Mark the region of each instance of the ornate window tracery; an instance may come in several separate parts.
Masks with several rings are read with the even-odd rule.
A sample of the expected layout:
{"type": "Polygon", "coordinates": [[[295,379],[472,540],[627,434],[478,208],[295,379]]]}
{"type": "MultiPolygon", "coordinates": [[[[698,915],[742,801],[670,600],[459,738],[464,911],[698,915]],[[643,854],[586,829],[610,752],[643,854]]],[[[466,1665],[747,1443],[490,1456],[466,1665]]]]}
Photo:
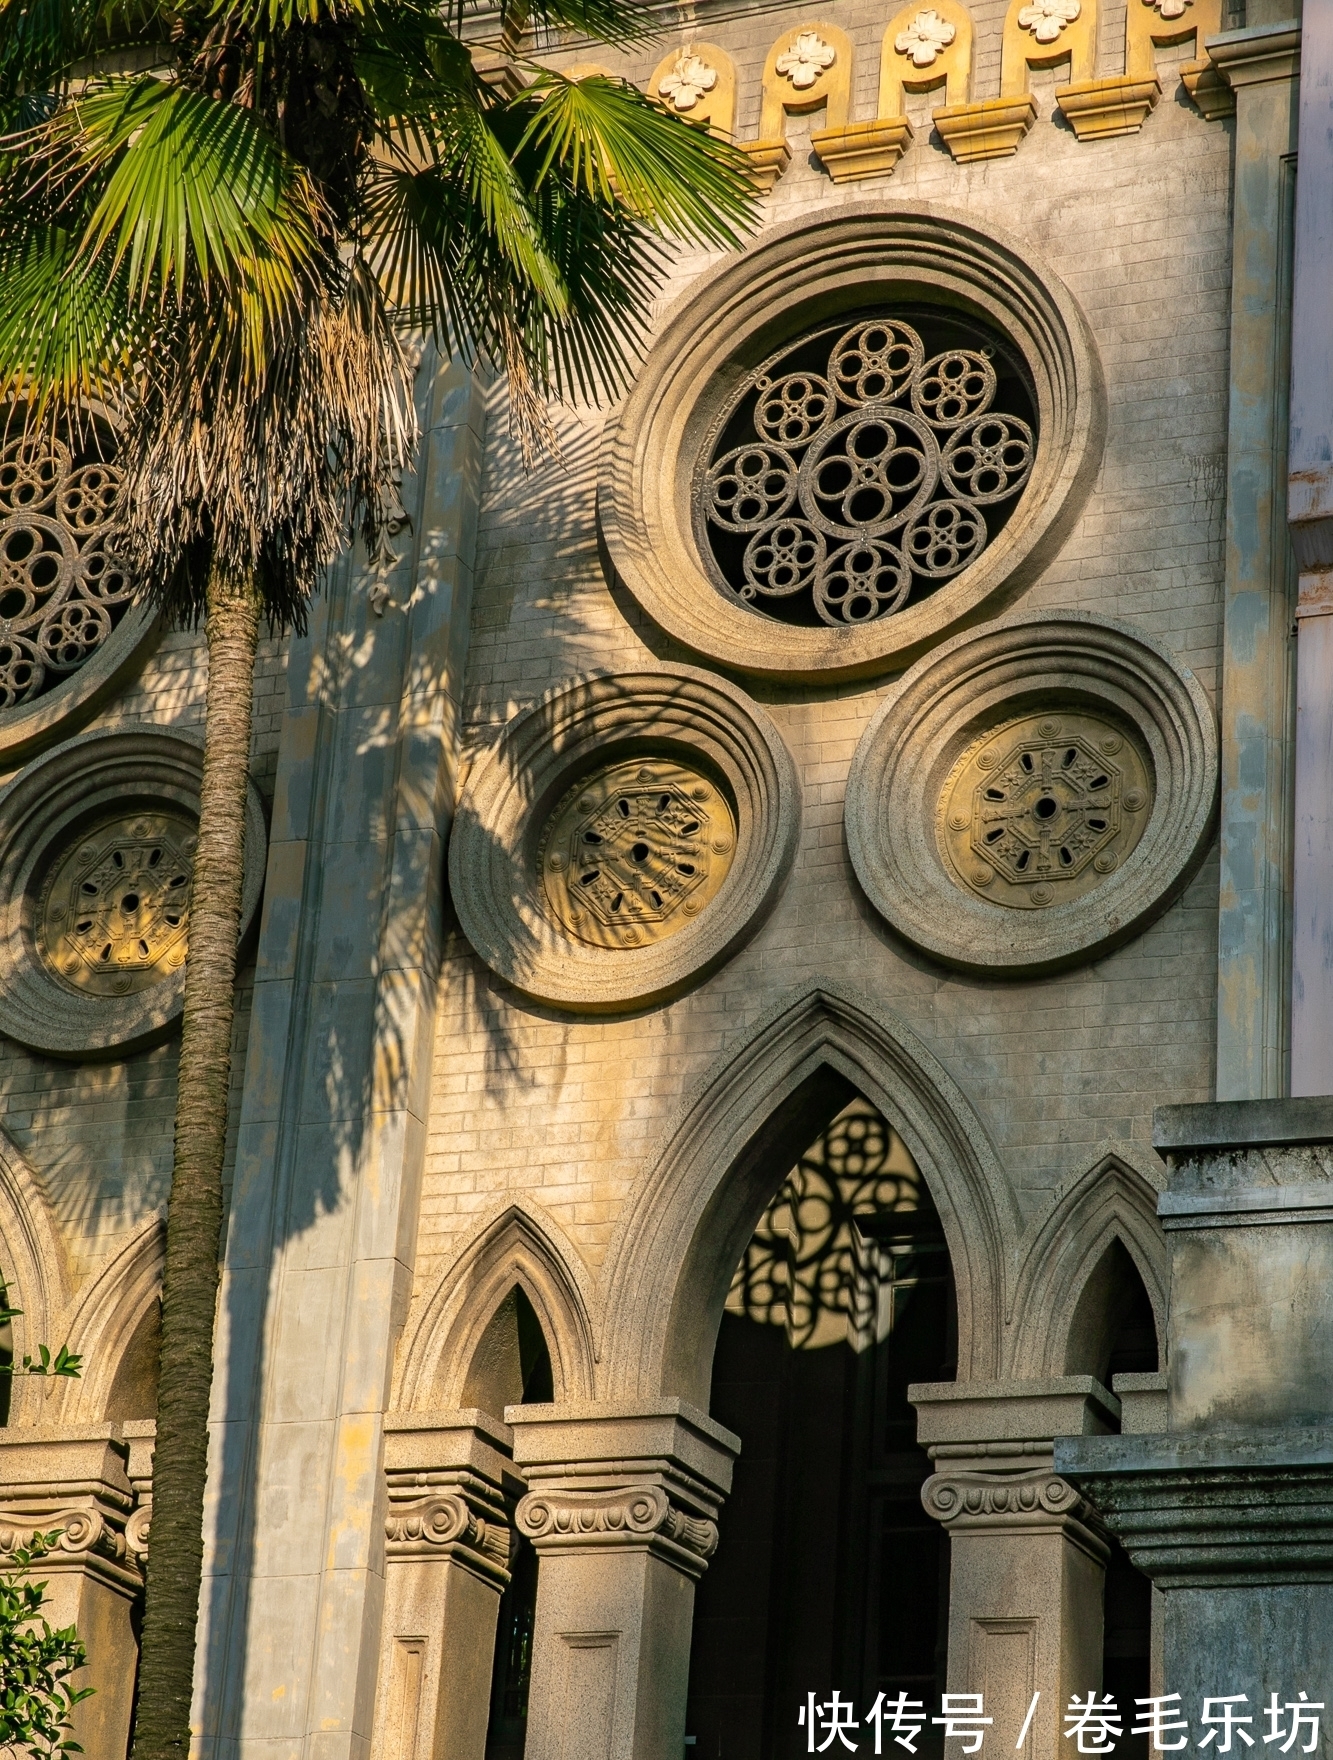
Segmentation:
{"type": "Polygon", "coordinates": [[[857,625],[888,616],[921,601],[976,560],[1006,522],[1031,474],[1036,448],[1034,397],[1014,352],[981,324],[946,312],[894,310],[821,329],[771,355],[741,383],[713,425],[694,494],[697,537],[724,593],[767,615],[793,624],[857,625]]]}
{"type": "Polygon", "coordinates": [[[130,606],[134,582],[116,552],[111,518],[121,474],[107,458],[105,437],[92,430],[83,446],[74,446],[60,439],[45,445],[20,436],[0,449],[0,711],[35,701],[83,666],[108,640],[130,606]]]}
{"type": "Polygon", "coordinates": [[[685,925],[716,895],[731,865],[736,827],[721,791],[697,769],[661,758],[617,763],[579,782],[559,804],[544,834],[541,859],[546,899],[559,921],[581,941],[604,947],[631,947],[663,939],[685,925]]]}

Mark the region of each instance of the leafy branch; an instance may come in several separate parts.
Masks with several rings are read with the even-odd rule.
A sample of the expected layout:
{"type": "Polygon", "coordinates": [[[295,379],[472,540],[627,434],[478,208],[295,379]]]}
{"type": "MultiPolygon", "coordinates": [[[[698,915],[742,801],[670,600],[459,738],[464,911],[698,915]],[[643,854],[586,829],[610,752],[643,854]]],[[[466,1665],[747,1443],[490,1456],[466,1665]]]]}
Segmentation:
{"type": "Polygon", "coordinates": [[[74,1707],[96,1690],[72,1685],[70,1677],[86,1665],[86,1652],[73,1625],[55,1630],[41,1614],[47,1602],[47,1582],[33,1582],[26,1576],[32,1565],[60,1541],[60,1529],[47,1533],[34,1533],[28,1546],[13,1549],[14,1570],[0,1574],[0,1753],[21,1752],[47,1760],[58,1755],[83,1752],[82,1747],[68,1735],[74,1707]]]}

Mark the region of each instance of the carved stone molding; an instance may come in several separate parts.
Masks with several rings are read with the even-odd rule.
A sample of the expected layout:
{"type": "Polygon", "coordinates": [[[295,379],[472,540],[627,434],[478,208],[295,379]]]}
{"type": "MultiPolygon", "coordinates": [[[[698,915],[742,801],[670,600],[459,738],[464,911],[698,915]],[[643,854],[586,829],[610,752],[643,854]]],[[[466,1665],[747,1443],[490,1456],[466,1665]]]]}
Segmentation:
{"type": "Polygon", "coordinates": [[[146,1562],[149,1548],[152,1506],[150,1499],[138,1507],[127,1520],[124,1537],[128,1552],[142,1565],[146,1562]]]}
{"type": "MultiPolygon", "coordinates": [[[[56,1057],[79,1058],[127,1052],[155,1042],[169,1032],[183,1004],[188,898],[203,753],[200,742],[179,732],[146,726],[85,734],[58,746],[30,764],[0,794],[0,1030],[32,1049],[56,1057]]],[[[262,804],[252,783],[247,802],[242,931],[252,919],[263,883],[267,841],[262,804]]]]}
{"type": "Polygon", "coordinates": [[[467,1488],[440,1488],[408,1501],[393,1492],[384,1523],[389,1558],[439,1560],[460,1563],[504,1587],[509,1579],[510,1533],[502,1507],[490,1489],[479,1482],[467,1488]]]}
{"type": "Polygon", "coordinates": [[[1176,897],[1206,850],[1219,777],[1213,712],[1201,685],[1154,642],[1125,625],[1079,613],[1024,613],[952,639],[906,673],[864,732],[851,766],[845,812],[850,857],[869,899],[898,932],[931,955],[964,969],[1025,975],[1070,965],[1127,940],[1176,897]],[[1009,865],[980,860],[978,839],[994,835],[1013,857],[1009,865]],[[1082,765],[1091,791],[1077,798],[1071,780],[1082,765]],[[1079,725],[1089,737],[1061,739],[1079,725]],[[1042,815],[1058,836],[1041,831],[1042,815]]]}
{"type": "Polygon", "coordinates": [[[592,1550],[624,1546],[646,1547],[671,1561],[688,1575],[699,1577],[718,1543],[718,1529],[712,1520],[691,1515],[673,1502],[661,1485],[648,1485],[583,1492],[564,1489],[532,1492],[519,1503],[516,1518],[519,1530],[531,1540],[540,1554],[553,1551],[592,1550]]]}
{"type": "Polygon", "coordinates": [[[800,781],[787,748],[766,714],[733,686],[687,668],[594,676],[564,685],[508,724],[496,745],[474,766],[456,817],[449,857],[450,886],[461,926],[479,955],[496,973],[530,995],[566,1008],[610,1010],[664,999],[729,956],[770,907],[794,853],[800,822],[800,781]]]}
{"type": "Polygon", "coordinates": [[[1069,1483],[1050,1468],[1050,1442],[1043,1444],[1044,1464],[1016,1472],[986,1471],[952,1466],[925,1481],[921,1493],[923,1508],[952,1534],[1036,1533],[1054,1530],[1104,1564],[1109,1553],[1103,1525],[1093,1506],[1069,1483]]]}
{"type": "Polygon", "coordinates": [[[1022,1519],[1035,1514],[1079,1516],[1086,1505],[1071,1485],[1049,1470],[1038,1469],[1004,1478],[976,1470],[933,1475],[923,1486],[922,1499],[927,1512],[948,1526],[959,1522],[973,1523],[993,1517],[1014,1517],[1022,1519]]]}
{"type": "Polygon", "coordinates": [[[1055,554],[1092,483],[1105,424],[1103,379],[1090,332],[1074,298],[1052,272],[1034,262],[1029,244],[1012,243],[932,204],[887,205],[883,202],[779,229],[692,287],[663,327],[618,418],[609,425],[602,455],[599,511],[609,559],[620,579],[657,624],[695,652],[732,670],[815,681],[863,676],[900,667],[956,621],[1030,585],[1055,554]],[[699,458],[716,421],[748,374],[815,326],[851,319],[888,301],[950,310],[1006,337],[1033,389],[1038,441],[1021,504],[985,549],[934,593],[884,618],[835,628],[774,621],[719,588],[691,514],[699,458]]]}

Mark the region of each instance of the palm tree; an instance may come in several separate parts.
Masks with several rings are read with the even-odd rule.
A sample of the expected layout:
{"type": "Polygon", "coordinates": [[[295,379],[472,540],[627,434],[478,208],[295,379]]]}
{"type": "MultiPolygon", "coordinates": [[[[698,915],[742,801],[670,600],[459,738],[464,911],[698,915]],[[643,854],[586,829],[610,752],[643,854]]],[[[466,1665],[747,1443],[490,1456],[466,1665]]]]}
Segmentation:
{"type": "Polygon", "coordinates": [[[514,59],[525,29],[575,29],[617,43],[644,35],[634,0],[533,0],[499,18],[509,62],[480,75],[463,40],[462,14],[422,0],[0,0],[0,399],[37,445],[43,430],[108,413],[118,434],[123,544],[144,591],[178,622],[204,625],[209,661],[204,767],[181,1047],[164,1291],[151,1569],[144,1626],[135,1756],[155,1760],[186,1755],[203,1542],[202,1520],[253,672],[260,626],[299,629],[320,574],[354,533],[376,554],[416,442],[411,337],[422,334],[507,372],[514,418],[528,450],[546,437],[549,396],[596,398],[621,388],[676,242],[731,248],[749,224],[754,198],[742,155],[604,75],[574,81],[514,59]]]}

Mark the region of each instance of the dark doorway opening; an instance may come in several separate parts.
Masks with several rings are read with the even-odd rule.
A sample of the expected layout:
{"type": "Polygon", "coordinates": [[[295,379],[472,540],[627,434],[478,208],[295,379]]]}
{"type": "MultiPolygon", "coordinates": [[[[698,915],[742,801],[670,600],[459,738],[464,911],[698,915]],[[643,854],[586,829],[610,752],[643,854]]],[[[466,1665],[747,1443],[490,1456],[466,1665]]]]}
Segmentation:
{"type": "MultiPolygon", "coordinates": [[[[511,1580],[500,1601],[485,1760],[522,1760],[525,1745],[538,1577],[538,1558],[527,1538],[518,1535],[510,1560],[511,1580]]],[[[549,1402],[553,1397],[553,1373],[549,1351],[539,1319],[524,1291],[516,1285],[497,1310],[478,1346],[465,1389],[465,1403],[478,1405],[502,1417],[505,1405],[549,1402]]]]}
{"type": "MultiPolygon", "coordinates": [[[[1066,1357],[1067,1372],[1093,1375],[1109,1389],[1119,1374],[1155,1373],[1159,1367],[1159,1344],[1153,1307],[1141,1274],[1122,1240],[1113,1239],[1090,1273],[1076,1305],[1066,1357]]],[[[1103,1643],[1103,1692],[1112,1695],[1123,1712],[1132,1709],[1134,1700],[1151,1692],[1151,1583],[1134,1567],[1122,1545],[1111,1536],[1111,1553],[1105,1576],[1103,1643]]],[[[1121,1749],[1125,1760],[1148,1760],[1148,1737],[1128,1734],[1128,1718],[1121,1749]]]]}
{"type": "MultiPolygon", "coordinates": [[[[875,1108],[858,1098],[843,1107],[783,1178],[738,1268],[721,1326],[713,1364],[711,1414],[742,1437],[743,1449],[722,1518],[720,1545],[696,1592],[687,1726],[696,1760],[785,1760],[808,1749],[797,1715],[811,1690],[826,1702],[836,1687],[864,1716],[879,1693],[906,1692],[935,1711],[944,1683],[948,1582],[948,1537],[921,1507],[920,1489],[932,1466],[915,1439],[915,1413],[905,1394],[910,1382],[953,1379],[956,1367],[956,1304],[949,1256],[938,1214],[905,1145],[875,1108]]],[[[922,1757],[940,1753],[939,1732],[928,1723],[917,1748],[922,1757]]]]}

